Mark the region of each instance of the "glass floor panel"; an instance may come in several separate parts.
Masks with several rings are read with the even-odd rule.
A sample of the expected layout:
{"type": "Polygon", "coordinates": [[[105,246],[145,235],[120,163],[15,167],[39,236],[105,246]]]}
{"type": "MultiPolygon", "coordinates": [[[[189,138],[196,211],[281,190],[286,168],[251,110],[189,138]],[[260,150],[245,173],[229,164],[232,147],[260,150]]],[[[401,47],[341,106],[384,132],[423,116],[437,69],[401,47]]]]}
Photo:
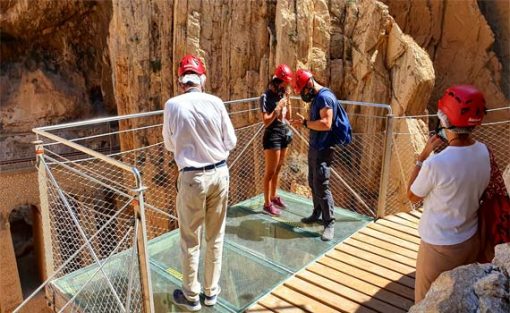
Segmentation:
{"type": "MultiPolygon", "coordinates": [[[[279,217],[270,216],[262,212],[263,195],[259,195],[230,207],[228,211],[221,277],[220,282],[222,289],[217,305],[212,308],[202,306],[202,312],[241,312],[294,274],[369,223],[372,219],[356,213],[339,208],[335,208],[335,239],[327,243],[320,239],[323,226],[318,224],[306,225],[300,222],[301,218],[310,215],[312,208],[311,200],[287,192],[279,191],[278,193],[288,206],[279,217]]],[[[171,297],[173,290],[181,285],[181,268],[178,229],[149,241],[148,247],[151,266],[155,308],[157,313],[176,312],[180,311],[172,304],[171,297]]],[[[89,266],[58,279],[52,284],[67,298],[71,298],[81,287],[80,282],[85,281],[98,269],[94,266],[89,266]]],[[[127,277],[127,271],[120,265],[125,261],[129,250],[118,254],[110,263],[109,270],[116,277],[127,277]]],[[[199,276],[203,271],[203,259],[201,258],[199,276]]],[[[205,247],[201,247],[201,257],[205,255],[205,247]]],[[[82,302],[92,298],[90,294],[82,302]]]]}

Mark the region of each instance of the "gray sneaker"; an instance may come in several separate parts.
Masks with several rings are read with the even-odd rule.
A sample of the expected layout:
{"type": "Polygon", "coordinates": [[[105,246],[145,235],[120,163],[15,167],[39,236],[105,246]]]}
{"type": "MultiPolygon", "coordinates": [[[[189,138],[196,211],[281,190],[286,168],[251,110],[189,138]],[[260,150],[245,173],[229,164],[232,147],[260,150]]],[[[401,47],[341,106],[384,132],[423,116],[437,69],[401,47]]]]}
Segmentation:
{"type": "Polygon", "coordinates": [[[325,227],[323,232],[321,238],[323,241],[329,241],[333,239],[334,235],[334,227],[332,226],[327,226],[329,227],[325,227]]]}

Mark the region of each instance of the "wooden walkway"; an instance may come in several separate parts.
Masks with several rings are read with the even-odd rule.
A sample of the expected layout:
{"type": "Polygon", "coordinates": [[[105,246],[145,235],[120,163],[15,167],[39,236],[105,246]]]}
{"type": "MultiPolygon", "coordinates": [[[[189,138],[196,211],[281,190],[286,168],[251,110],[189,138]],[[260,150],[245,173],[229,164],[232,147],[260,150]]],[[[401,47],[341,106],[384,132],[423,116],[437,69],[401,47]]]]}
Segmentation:
{"type": "Polygon", "coordinates": [[[247,310],[247,312],[318,312],[322,313],[333,312],[407,312],[414,302],[414,283],[416,259],[420,240],[417,230],[418,223],[421,216],[420,210],[386,217],[368,225],[348,239],[338,245],[324,256],[275,289],[247,310]]]}

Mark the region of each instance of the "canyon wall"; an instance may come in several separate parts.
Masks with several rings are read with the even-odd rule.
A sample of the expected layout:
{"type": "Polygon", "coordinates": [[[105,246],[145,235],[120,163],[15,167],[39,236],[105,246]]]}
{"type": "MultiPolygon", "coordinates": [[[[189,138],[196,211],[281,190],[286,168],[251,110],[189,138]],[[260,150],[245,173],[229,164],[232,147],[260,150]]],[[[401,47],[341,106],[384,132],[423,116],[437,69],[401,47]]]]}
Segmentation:
{"type": "MultiPolygon", "coordinates": [[[[434,83],[434,69],[426,51],[417,45],[410,36],[404,34],[391,16],[387,6],[380,2],[371,0],[347,1],[308,0],[304,1],[216,1],[176,0],[167,2],[157,1],[119,1],[113,1],[113,11],[108,42],[112,67],[114,91],[119,114],[124,114],[162,109],[165,101],[178,93],[175,75],[178,63],[183,55],[190,53],[200,56],[206,64],[208,76],[206,90],[227,100],[258,96],[263,92],[276,64],[285,62],[292,68],[308,68],[314,73],[319,82],[331,87],[339,98],[360,101],[391,104],[394,115],[424,114],[434,83]]],[[[374,119],[374,115],[385,114],[384,110],[357,106],[347,106],[356,132],[377,134],[379,142],[369,138],[357,147],[352,162],[352,167],[362,167],[367,186],[377,193],[382,155],[382,136],[380,132],[384,127],[384,119],[374,119]]],[[[138,146],[155,144],[161,140],[159,129],[124,133],[121,137],[122,150],[130,150],[138,146]]],[[[122,121],[121,128],[129,129],[161,122],[157,117],[122,121]]],[[[148,156],[143,164],[137,164],[146,174],[151,173],[148,181],[157,181],[152,158],[148,156]]],[[[251,116],[233,119],[237,126],[246,125],[246,119],[252,121],[260,119],[255,111],[251,116]]],[[[246,109],[251,106],[231,104],[230,110],[246,109]]],[[[407,130],[405,119],[399,129],[407,130]]],[[[405,154],[403,158],[413,158],[413,154],[405,154]]],[[[175,171],[165,165],[165,172],[175,171]]],[[[253,148],[255,160],[259,151],[253,148]]],[[[255,101],[250,108],[258,108],[255,101]]],[[[148,186],[154,189],[166,187],[148,186]]]]}
{"type": "Polygon", "coordinates": [[[227,100],[256,96],[263,91],[276,64],[286,62],[293,68],[310,68],[321,82],[331,87],[340,98],[371,102],[390,103],[396,108],[399,114],[422,112],[433,84],[434,76],[432,66],[425,52],[414,43],[411,37],[404,35],[390,15],[386,6],[376,1],[334,1],[318,0],[296,1],[215,1],[178,0],[169,2],[153,1],[113,1],[113,16],[110,28],[109,46],[113,68],[115,96],[120,113],[146,111],[161,108],[166,99],[178,92],[175,82],[176,64],[185,53],[194,53],[203,58],[208,70],[207,90],[227,100]]]}
{"type": "MultiPolygon", "coordinates": [[[[167,1],[37,1],[1,1],[0,27],[1,31],[0,102],[1,158],[8,159],[31,155],[31,127],[104,115],[122,114],[161,109],[165,100],[179,92],[175,83],[176,62],[186,53],[195,53],[204,59],[208,68],[207,90],[225,99],[236,99],[259,95],[264,89],[276,64],[286,62],[293,68],[302,67],[311,69],[320,81],[331,87],[340,98],[369,102],[390,103],[397,115],[423,113],[427,104],[429,111],[435,111],[435,104],[445,87],[455,83],[472,83],[484,90],[491,108],[508,105],[510,71],[509,18],[510,4],[506,1],[406,1],[390,0],[328,1],[324,0],[220,1],[179,0],[167,1]],[[418,49],[416,43],[426,51],[418,49]]],[[[360,128],[371,128],[367,123],[354,121],[360,128]]],[[[350,112],[366,113],[367,109],[356,108],[350,112]]]]}
{"type": "MultiPolygon", "coordinates": [[[[320,82],[328,86],[342,99],[390,104],[396,116],[435,112],[435,104],[445,87],[453,83],[472,83],[485,92],[490,108],[508,105],[510,96],[509,1],[369,0],[283,0],[252,1],[230,0],[119,0],[105,1],[39,0],[0,1],[0,161],[33,156],[33,127],[108,115],[120,115],[162,109],[166,100],[178,93],[176,82],[177,63],[184,54],[195,53],[205,61],[208,75],[206,90],[228,100],[259,96],[264,90],[276,64],[286,63],[293,68],[309,68],[320,82]]],[[[363,188],[376,194],[380,173],[383,120],[366,117],[385,114],[385,110],[347,105],[356,132],[376,135],[368,142],[361,141],[353,167],[363,169],[363,188]]],[[[426,122],[403,119],[395,122],[396,140],[400,149],[392,155],[388,202],[396,209],[405,206],[406,170],[412,167],[415,152],[420,150],[426,138],[419,136],[402,136],[397,133],[427,132],[426,122]]],[[[148,195],[148,202],[160,201],[173,208],[174,195],[166,189],[172,181],[162,183],[161,172],[175,174],[175,165],[168,162],[170,155],[158,150],[148,157],[142,153],[125,156],[124,160],[141,167],[154,196],[148,195]]],[[[159,128],[135,132],[126,132],[119,138],[123,151],[161,141],[159,128]]],[[[152,117],[121,122],[119,127],[126,129],[162,122],[160,118],[152,117]]],[[[17,301],[0,297],[0,312],[12,309],[17,301]]],[[[260,151],[259,146],[252,148],[257,168],[261,170],[260,151]]],[[[15,259],[4,257],[10,265],[9,271],[15,272],[15,259]]],[[[252,122],[260,117],[256,110],[246,118],[252,122]]],[[[503,112],[492,115],[494,119],[510,118],[503,112]]],[[[230,110],[240,110],[247,106],[229,105],[230,110]]],[[[233,119],[237,126],[244,125],[247,120],[233,119]]],[[[0,241],[11,242],[5,234],[0,241]]],[[[20,290],[10,293],[19,298],[20,290]]],[[[20,194],[19,201],[29,201],[20,194]]]]}
{"type": "MultiPolygon", "coordinates": [[[[439,0],[415,1],[383,0],[389,7],[390,12],[404,32],[410,35],[422,47],[427,51],[433,63],[436,74],[435,84],[428,107],[431,112],[435,112],[437,108],[437,101],[447,87],[453,84],[473,84],[483,91],[489,108],[510,106],[510,1],[478,1],[474,0],[456,1],[443,1],[439,0]]],[[[510,119],[510,110],[506,110],[497,115],[489,115],[488,119],[510,119]]]]}
{"type": "Polygon", "coordinates": [[[30,130],[34,127],[99,116],[115,114],[117,110],[112,88],[110,62],[106,41],[112,10],[110,2],[74,1],[53,1],[49,0],[37,1],[25,0],[21,1],[2,1],[0,7],[1,11],[0,20],[1,39],[0,50],[1,55],[0,74],[0,160],[33,157],[34,149],[30,142],[35,138],[30,130]]]}

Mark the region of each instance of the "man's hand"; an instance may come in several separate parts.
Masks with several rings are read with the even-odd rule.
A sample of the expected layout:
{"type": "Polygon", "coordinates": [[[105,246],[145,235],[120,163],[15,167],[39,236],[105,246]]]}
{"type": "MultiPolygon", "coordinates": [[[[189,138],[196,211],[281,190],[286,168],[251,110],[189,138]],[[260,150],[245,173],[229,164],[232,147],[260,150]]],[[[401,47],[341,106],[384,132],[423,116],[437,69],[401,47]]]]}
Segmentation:
{"type": "Polygon", "coordinates": [[[292,119],[291,124],[293,126],[298,128],[303,126],[304,125],[304,121],[305,119],[301,114],[297,113],[295,114],[299,117],[297,118],[292,119]]]}

